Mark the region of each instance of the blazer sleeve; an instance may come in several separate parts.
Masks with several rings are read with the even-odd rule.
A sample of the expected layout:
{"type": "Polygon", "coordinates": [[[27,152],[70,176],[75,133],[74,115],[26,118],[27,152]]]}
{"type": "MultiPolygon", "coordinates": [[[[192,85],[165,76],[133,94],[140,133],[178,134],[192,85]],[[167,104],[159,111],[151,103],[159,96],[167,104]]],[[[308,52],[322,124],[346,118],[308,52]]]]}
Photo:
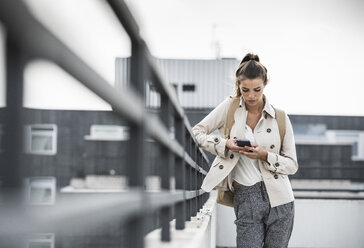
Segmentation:
{"type": "Polygon", "coordinates": [[[228,97],[213,110],[202,120],[192,128],[192,131],[195,136],[200,147],[207,151],[211,153],[219,156],[225,158],[227,153],[226,144],[227,140],[222,137],[210,134],[217,129],[219,129],[224,126],[228,110],[232,99],[228,97]]]}
{"type": "Polygon", "coordinates": [[[283,141],[281,154],[277,154],[273,152],[268,152],[268,163],[265,163],[268,170],[278,173],[287,175],[291,175],[295,174],[298,169],[296,150],[294,137],[293,130],[291,123],[287,114],[286,115],[286,130],[283,141]]]}

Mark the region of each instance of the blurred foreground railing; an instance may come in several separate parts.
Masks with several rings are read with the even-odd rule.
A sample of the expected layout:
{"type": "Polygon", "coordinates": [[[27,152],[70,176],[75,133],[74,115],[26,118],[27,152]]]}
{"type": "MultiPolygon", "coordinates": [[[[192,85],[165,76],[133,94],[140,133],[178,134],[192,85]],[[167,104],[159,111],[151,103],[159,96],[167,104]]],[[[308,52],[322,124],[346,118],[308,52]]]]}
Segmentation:
{"type": "Polygon", "coordinates": [[[132,49],[130,76],[130,86],[122,91],[117,91],[33,17],[21,1],[5,0],[0,2],[0,20],[6,29],[6,105],[4,125],[4,151],[1,157],[1,174],[0,241],[1,246],[13,242],[8,237],[30,233],[59,232],[69,229],[86,231],[94,225],[98,225],[111,219],[128,223],[125,236],[128,247],[143,247],[143,224],[147,213],[154,210],[161,210],[162,241],[170,241],[169,223],[173,209],[175,207],[176,229],[184,229],[185,221],[196,215],[209,196],[199,188],[209,166],[207,157],[201,150],[192,134],[190,125],[181,107],[171,86],[164,81],[154,63],[144,41],[140,36],[138,26],[124,2],[109,0],[109,4],[131,39],[132,49]],[[58,194],[54,206],[39,207],[22,205],[22,177],[20,160],[23,144],[23,79],[25,64],[36,58],[42,58],[55,63],[101,98],[112,106],[114,112],[129,124],[130,136],[128,143],[127,173],[129,190],[121,193],[58,194]],[[152,193],[144,190],[145,177],[144,172],[149,159],[144,156],[146,138],[151,139],[162,149],[160,160],[161,168],[161,191],[152,193]],[[152,114],[145,108],[145,87],[147,83],[160,94],[161,104],[158,116],[152,114]],[[170,176],[175,176],[176,190],[170,191],[170,176]],[[174,129],[175,137],[171,139],[170,128],[174,129]],[[171,175],[173,167],[174,175],[171,175]]]}

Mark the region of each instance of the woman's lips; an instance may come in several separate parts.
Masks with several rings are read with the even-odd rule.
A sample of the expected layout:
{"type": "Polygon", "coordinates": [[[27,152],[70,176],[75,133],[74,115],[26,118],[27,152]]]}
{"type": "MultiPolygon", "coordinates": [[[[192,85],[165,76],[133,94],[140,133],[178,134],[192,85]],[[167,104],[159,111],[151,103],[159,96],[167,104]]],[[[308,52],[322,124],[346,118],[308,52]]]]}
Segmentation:
{"type": "Polygon", "coordinates": [[[248,100],[249,103],[254,103],[256,101],[254,100],[248,100]]]}

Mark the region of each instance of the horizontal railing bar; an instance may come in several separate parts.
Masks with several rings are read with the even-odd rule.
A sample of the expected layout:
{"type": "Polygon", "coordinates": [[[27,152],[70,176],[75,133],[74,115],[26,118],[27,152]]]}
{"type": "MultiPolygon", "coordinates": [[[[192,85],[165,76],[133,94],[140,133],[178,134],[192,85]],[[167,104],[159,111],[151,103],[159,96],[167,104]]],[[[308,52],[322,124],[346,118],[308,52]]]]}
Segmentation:
{"type": "MultiPolygon", "coordinates": [[[[155,125],[158,127],[154,128],[153,127],[153,131],[155,129],[157,132],[158,133],[160,129],[166,129],[163,127],[165,126],[161,127],[163,124],[159,121],[158,121],[159,120],[157,117],[157,121],[154,122],[160,122],[155,125]]],[[[155,115],[156,112],[155,111],[150,109],[146,109],[146,111],[149,115],[148,119],[149,118],[150,119],[154,118],[151,116],[155,115]]],[[[185,127],[188,131],[188,129],[192,130],[191,129],[189,122],[187,118],[183,118],[185,125],[185,127]]],[[[205,152],[199,147],[199,150],[203,156],[206,162],[209,163],[209,160],[205,152]]],[[[174,152],[177,156],[181,157],[181,155],[179,151],[178,151],[180,148],[177,148],[174,152]]],[[[197,145],[197,141],[195,137],[192,133],[192,131],[190,132],[191,136],[196,143],[197,145]]],[[[167,135],[168,130],[167,129],[164,135],[167,135]]],[[[159,142],[161,139],[158,138],[159,142]]],[[[184,148],[182,148],[180,149],[184,150],[184,148]]],[[[165,145],[168,145],[166,142],[165,145]]],[[[150,123],[149,120],[148,123],[150,123]]],[[[153,132],[154,134],[154,131],[153,132]]]]}
{"type": "Polygon", "coordinates": [[[80,227],[83,230],[90,226],[87,224],[98,224],[117,219],[123,221],[136,214],[145,212],[146,205],[143,191],[139,190],[132,190],[124,193],[76,193],[78,194],[62,193],[57,195],[56,204],[49,206],[24,206],[22,211],[12,211],[12,208],[8,209],[3,208],[7,206],[2,204],[2,211],[0,211],[0,218],[3,223],[9,223],[6,225],[0,225],[0,233],[5,234],[10,234],[32,232],[39,230],[47,230],[64,231],[70,228],[80,227]]]}
{"type": "Polygon", "coordinates": [[[193,160],[186,152],[185,154],[185,160],[187,164],[188,164],[193,168],[194,168],[201,173],[205,175],[207,175],[207,173],[204,169],[197,165],[198,164],[194,161],[193,160]]]}
{"type": "Polygon", "coordinates": [[[179,144],[177,140],[173,139],[170,138],[168,130],[165,127],[159,119],[153,115],[149,115],[151,116],[145,119],[148,121],[149,125],[145,126],[148,133],[152,136],[152,138],[159,142],[168,149],[181,158],[183,158],[190,166],[194,168],[201,173],[205,175],[207,174],[207,172],[199,166],[197,164],[188,154],[184,152],[184,148],[179,144]]]}
{"type": "Polygon", "coordinates": [[[107,0],[107,1],[111,8],[114,12],[120,23],[123,27],[133,43],[144,43],[141,38],[140,35],[140,30],[138,25],[132,14],[124,1],[118,0],[107,0]]]}
{"type": "Polygon", "coordinates": [[[181,201],[194,198],[205,193],[203,190],[196,190],[190,191],[178,190],[172,191],[164,190],[156,192],[151,192],[133,189],[126,192],[78,193],[61,193],[57,195],[56,204],[48,206],[41,206],[37,205],[31,206],[24,206],[21,213],[12,209],[5,209],[3,204],[0,213],[0,217],[3,223],[12,223],[8,225],[0,225],[0,233],[8,235],[19,233],[33,232],[39,230],[51,230],[64,231],[71,227],[74,228],[78,226],[85,230],[88,223],[97,223],[101,224],[116,218],[121,221],[128,218],[133,215],[144,212],[149,212],[153,210],[162,208],[164,206],[171,206],[181,201]]]}
{"type": "Polygon", "coordinates": [[[184,112],[177,99],[178,99],[176,94],[171,85],[168,83],[166,81],[160,73],[159,70],[155,64],[155,63],[147,48],[144,49],[147,61],[152,77],[156,81],[153,81],[153,85],[158,89],[160,94],[165,95],[169,98],[174,110],[174,114],[176,114],[182,118],[186,117],[185,116],[184,112]]]}
{"type": "Polygon", "coordinates": [[[177,100],[177,97],[173,89],[166,81],[160,73],[150,53],[148,48],[146,47],[145,42],[139,42],[143,40],[140,35],[138,26],[134,18],[124,2],[120,1],[108,0],[108,2],[119,20],[121,24],[127,32],[133,42],[142,43],[142,48],[144,52],[144,55],[147,61],[147,64],[151,73],[156,80],[153,84],[157,83],[155,86],[159,89],[160,93],[167,96],[171,102],[174,109],[177,114],[181,117],[185,116],[184,112],[177,100]]]}
{"type": "Polygon", "coordinates": [[[316,197],[312,196],[295,196],[295,199],[303,199],[320,200],[364,200],[364,197],[324,197],[320,196],[316,197]]]}
{"type": "Polygon", "coordinates": [[[319,198],[340,198],[351,199],[364,198],[364,193],[362,192],[351,192],[345,191],[347,192],[339,191],[294,191],[294,196],[296,197],[300,197],[319,198]]]}
{"type": "MultiPolygon", "coordinates": [[[[196,144],[198,144],[197,140],[192,131],[192,128],[188,119],[186,117],[184,120],[184,124],[186,128],[190,134],[190,135],[195,143],[196,144]]],[[[210,162],[206,154],[199,145],[198,148],[200,152],[203,156],[205,160],[209,164],[210,162]]]]}
{"type": "Polygon", "coordinates": [[[163,191],[155,192],[148,192],[146,193],[148,208],[157,209],[158,209],[164,206],[170,206],[175,204],[186,199],[184,197],[185,194],[183,190],[177,190],[173,191],[165,190],[161,190],[163,191]]]}
{"type": "Polygon", "coordinates": [[[314,188],[294,188],[293,191],[310,191],[327,192],[354,192],[352,193],[359,192],[364,192],[364,189],[330,189],[314,188]]]}
{"type": "MultiPolygon", "coordinates": [[[[153,75],[157,80],[158,85],[154,85],[169,98],[176,113],[184,120],[184,124],[195,144],[199,144],[198,143],[192,132],[192,129],[188,119],[186,116],[177,99],[178,99],[175,92],[170,84],[166,83],[166,81],[160,73],[157,67],[156,66],[154,61],[149,53],[149,49],[145,48],[148,64],[153,75]]],[[[207,156],[203,150],[199,147],[199,150],[202,154],[205,160],[209,163],[209,160],[207,156]]]]}
{"type": "MultiPolygon", "coordinates": [[[[134,18],[124,2],[120,1],[108,0],[108,2],[119,20],[121,24],[127,32],[133,42],[136,42],[141,45],[142,50],[143,49],[147,64],[151,73],[156,80],[155,85],[160,91],[160,93],[166,95],[170,100],[175,111],[180,117],[184,119],[185,126],[186,126],[195,143],[197,144],[197,141],[193,135],[191,130],[192,130],[188,120],[185,115],[184,111],[178,102],[176,94],[171,85],[167,83],[163,76],[160,73],[148,49],[140,36],[139,29],[137,24],[134,18]]],[[[207,162],[210,163],[205,153],[199,148],[200,151],[207,162]]]]}
{"type": "MultiPolygon", "coordinates": [[[[192,132],[191,126],[188,120],[185,116],[184,110],[181,107],[177,100],[177,97],[172,87],[168,84],[164,78],[160,73],[147,47],[143,43],[143,48],[144,54],[147,60],[147,64],[153,76],[157,80],[154,83],[161,93],[167,96],[170,100],[174,109],[178,116],[184,119],[185,125],[190,134],[193,138],[194,141],[197,145],[197,141],[192,132]]],[[[123,22],[123,16],[120,16],[122,12],[121,7],[124,4],[115,4],[113,0],[108,2],[112,2],[112,7],[125,29],[126,29],[129,24],[123,22]]],[[[198,148],[207,162],[210,162],[204,151],[200,148],[198,148]]],[[[135,40],[141,40],[140,36],[139,38],[135,40]]],[[[135,32],[134,35],[138,35],[135,32]]],[[[129,13],[126,14],[129,15],[129,13]]]]}
{"type": "Polygon", "coordinates": [[[45,28],[31,16],[28,14],[27,18],[20,18],[25,20],[29,19],[28,26],[32,22],[33,32],[30,38],[20,25],[18,32],[22,32],[18,36],[26,35],[20,39],[29,41],[35,39],[32,46],[25,45],[30,50],[34,47],[33,53],[48,59],[56,63],[105,101],[112,105],[115,111],[120,114],[129,121],[140,126],[144,122],[150,123],[150,125],[146,125],[146,129],[149,134],[167,148],[171,150],[180,157],[183,158],[184,149],[175,140],[171,140],[168,131],[159,119],[151,115],[146,115],[143,103],[137,95],[130,89],[125,89],[122,91],[117,91],[92,69],[67,47],[55,37],[45,28]],[[57,55],[62,54],[62,56],[57,55]]]}
{"type": "Polygon", "coordinates": [[[171,139],[169,131],[165,126],[160,119],[153,115],[149,114],[148,115],[146,119],[145,117],[145,121],[149,124],[147,126],[146,124],[146,129],[149,135],[158,142],[160,143],[175,154],[181,158],[183,158],[184,153],[184,149],[177,140],[173,139],[171,139]]]}
{"type": "Polygon", "coordinates": [[[186,199],[192,199],[196,197],[205,193],[207,193],[203,190],[201,189],[199,190],[185,191],[186,197],[186,199]]]}
{"type": "MultiPolygon", "coordinates": [[[[4,21],[6,25],[17,37],[17,41],[25,48],[26,52],[31,53],[31,57],[41,57],[54,62],[92,91],[101,98],[113,106],[117,112],[130,122],[141,124],[144,118],[144,104],[131,89],[126,89],[122,92],[117,90],[113,87],[66,46],[60,41],[32,16],[19,1],[4,1],[8,2],[0,8],[4,11],[17,11],[9,15],[5,15],[4,21]],[[11,2],[10,8],[7,3],[11,2]]],[[[4,16],[2,12],[0,16],[4,16]]]]}
{"type": "Polygon", "coordinates": [[[363,180],[359,177],[356,178],[351,176],[349,177],[343,177],[345,176],[337,177],[317,177],[303,178],[299,178],[290,176],[292,177],[289,178],[296,180],[296,179],[299,180],[303,179],[306,180],[304,179],[311,180],[347,180],[358,181],[363,180]]]}
{"type": "Polygon", "coordinates": [[[301,166],[300,169],[323,169],[332,170],[330,169],[335,170],[363,170],[364,172],[364,167],[360,166],[356,167],[336,167],[324,166],[320,167],[310,166],[301,166]]]}

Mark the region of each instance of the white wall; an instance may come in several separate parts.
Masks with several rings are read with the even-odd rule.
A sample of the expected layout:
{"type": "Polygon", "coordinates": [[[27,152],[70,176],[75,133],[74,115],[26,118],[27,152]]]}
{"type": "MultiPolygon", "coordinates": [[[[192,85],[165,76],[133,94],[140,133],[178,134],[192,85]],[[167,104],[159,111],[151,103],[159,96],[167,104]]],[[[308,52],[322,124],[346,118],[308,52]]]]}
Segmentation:
{"type": "Polygon", "coordinates": [[[309,200],[303,199],[301,200],[296,200],[296,215],[294,228],[290,244],[291,247],[347,247],[356,248],[363,247],[364,241],[363,229],[364,217],[364,200],[309,200]]]}
{"type": "MultiPolygon", "coordinates": [[[[364,217],[364,200],[325,200],[295,199],[295,215],[294,226],[290,242],[288,247],[328,247],[335,248],[343,247],[358,248],[363,247],[364,241],[363,229],[364,217]]],[[[226,247],[236,247],[236,227],[233,222],[235,219],[234,209],[217,204],[217,246],[226,247]]]]}
{"type": "Polygon", "coordinates": [[[74,78],[55,64],[44,60],[38,60],[30,63],[26,66],[24,73],[24,88],[23,105],[24,107],[40,109],[56,109],[79,110],[111,110],[110,105],[104,101],[74,78]]]}

